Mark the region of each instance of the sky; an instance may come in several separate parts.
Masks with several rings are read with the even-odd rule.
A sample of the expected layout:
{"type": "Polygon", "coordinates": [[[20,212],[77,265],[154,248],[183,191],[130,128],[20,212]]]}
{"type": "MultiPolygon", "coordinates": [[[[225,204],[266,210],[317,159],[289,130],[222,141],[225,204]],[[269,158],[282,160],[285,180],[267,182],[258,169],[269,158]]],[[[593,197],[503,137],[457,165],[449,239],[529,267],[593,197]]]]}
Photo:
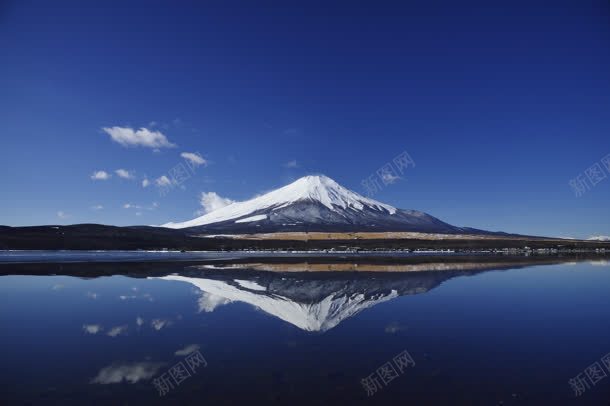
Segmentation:
{"type": "Polygon", "coordinates": [[[377,182],[371,197],[397,207],[424,211],[455,225],[528,234],[582,238],[610,234],[610,172],[604,166],[610,151],[610,7],[606,1],[489,1],[324,2],[304,2],[279,5],[265,2],[104,2],[0,0],[0,224],[12,226],[87,223],[134,225],[184,221],[233,200],[245,200],[310,174],[325,174],[350,189],[366,195],[364,180],[377,177],[379,168],[394,169],[387,182],[377,182]],[[398,172],[392,160],[406,151],[415,163],[398,172]]]}

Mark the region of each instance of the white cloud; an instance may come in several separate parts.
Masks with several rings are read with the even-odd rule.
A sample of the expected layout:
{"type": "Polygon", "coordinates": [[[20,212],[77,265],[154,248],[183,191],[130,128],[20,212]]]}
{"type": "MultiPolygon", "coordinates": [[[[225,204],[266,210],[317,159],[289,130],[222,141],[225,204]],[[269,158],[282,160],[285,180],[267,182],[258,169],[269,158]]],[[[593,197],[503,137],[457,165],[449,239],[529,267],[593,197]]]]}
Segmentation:
{"type": "Polygon", "coordinates": [[[381,176],[384,183],[385,184],[392,184],[396,182],[397,180],[401,179],[401,177],[388,172],[386,172],[381,176]]]}
{"type": "Polygon", "coordinates": [[[110,179],[111,175],[105,171],[101,170],[100,171],[96,171],[89,177],[93,180],[106,180],[110,179]]]}
{"type": "Polygon", "coordinates": [[[152,131],[146,128],[141,128],[137,130],[127,127],[116,127],[105,127],[101,129],[109,135],[110,135],[111,139],[125,147],[134,146],[139,146],[151,148],[169,148],[177,146],[167,140],[166,136],[159,131],[152,131]]]}
{"type": "Polygon", "coordinates": [[[86,333],[91,334],[96,334],[102,330],[103,328],[101,325],[97,324],[84,324],[83,327],[83,329],[86,333]]]}
{"type": "Polygon", "coordinates": [[[234,201],[230,199],[221,197],[217,193],[213,192],[202,192],[200,196],[200,202],[202,209],[197,213],[202,214],[208,213],[226,206],[233,203],[234,201]]]}
{"type": "Polygon", "coordinates": [[[168,177],[164,175],[155,180],[156,185],[160,187],[169,186],[172,184],[172,183],[168,177]]]}
{"type": "Polygon", "coordinates": [[[145,188],[149,186],[151,182],[146,178],[142,181],[142,187],[145,188]]]}
{"type": "Polygon", "coordinates": [[[122,326],[117,326],[112,328],[108,331],[107,335],[111,337],[115,337],[126,332],[128,328],[127,324],[122,326]]]}
{"type": "Polygon", "coordinates": [[[300,134],[301,133],[301,129],[297,128],[289,128],[285,130],[284,129],[284,134],[290,136],[295,136],[300,134]]]}
{"type": "Polygon", "coordinates": [[[70,215],[62,211],[58,211],[57,214],[57,216],[61,219],[67,219],[71,217],[70,215]]]}
{"type": "Polygon", "coordinates": [[[125,381],[131,384],[134,384],[141,380],[149,380],[156,375],[160,368],[164,366],[164,363],[154,362],[133,362],[135,363],[115,364],[103,368],[98,372],[97,376],[92,379],[89,383],[96,384],[113,384],[125,381]]]}
{"type": "Polygon", "coordinates": [[[91,209],[94,210],[102,210],[104,208],[103,205],[98,205],[100,204],[92,206],[91,205],[91,209]]]}
{"type": "Polygon", "coordinates": [[[296,160],[293,160],[289,161],[283,165],[286,168],[297,168],[299,167],[297,162],[296,160]]]}
{"type": "Polygon", "coordinates": [[[133,172],[123,169],[119,169],[115,170],[115,172],[120,178],[127,179],[135,179],[133,172]]]}
{"type": "Polygon", "coordinates": [[[194,166],[204,165],[204,167],[208,163],[199,153],[183,152],[182,151],[181,156],[181,157],[187,160],[194,166]]]}
{"type": "MultiPolygon", "coordinates": [[[[159,206],[158,202],[154,202],[149,206],[144,206],[136,204],[129,203],[125,203],[122,207],[125,209],[149,210],[151,211],[156,210],[159,206]]],[[[139,212],[138,211],[137,215],[141,215],[143,213],[139,212]]]]}
{"type": "Polygon", "coordinates": [[[200,346],[196,344],[190,344],[192,345],[188,345],[182,349],[179,350],[175,352],[175,355],[180,356],[185,356],[200,349],[200,346]]]}
{"type": "Polygon", "coordinates": [[[596,241],[610,241],[610,236],[600,235],[596,235],[598,236],[592,236],[587,239],[587,240],[596,241]]]}

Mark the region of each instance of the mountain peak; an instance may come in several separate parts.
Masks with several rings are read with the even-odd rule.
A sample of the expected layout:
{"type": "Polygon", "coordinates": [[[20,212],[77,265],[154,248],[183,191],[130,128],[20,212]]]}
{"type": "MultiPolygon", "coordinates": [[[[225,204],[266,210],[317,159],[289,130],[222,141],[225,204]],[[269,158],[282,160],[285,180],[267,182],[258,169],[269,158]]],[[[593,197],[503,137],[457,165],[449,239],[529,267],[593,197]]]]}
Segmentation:
{"type": "Polygon", "coordinates": [[[270,213],[297,203],[312,202],[325,206],[328,210],[336,212],[338,210],[361,211],[368,209],[390,215],[396,213],[397,209],[391,206],[363,196],[342,186],[332,179],[324,175],[309,175],[300,178],[290,184],[247,201],[233,203],[195,219],[181,223],[167,223],[162,226],[172,228],[182,228],[198,226],[227,221],[233,221],[237,223],[248,223],[268,219],[270,213]]]}
{"type": "Polygon", "coordinates": [[[344,209],[362,210],[366,206],[371,207],[377,210],[385,210],[392,214],[396,211],[396,208],[365,197],[350,190],[342,186],[332,179],[324,175],[307,175],[284,187],[277,190],[279,192],[292,202],[306,199],[319,202],[328,208],[332,210],[336,207],[344,209]]]}
{"type": "Polygon", "coordinates": [[[325,189],[333,189],[337,190],[342,188],[336,181],[327,176],[323,175],[308,175],[300,178],[285,187],[293,186],[291,187],[297,188],[303,191],[313,192],[318,191],[325,189]]]}
{"type": "Polygon", "coordinates": [[[306,183],[314,185],[315,184],[336,184],[338,183],[326,175],[320,174],[316,174],[318,175],[307,175],[302,177],[298,179],[294,182],[292,183],[301,182],[306,183]]]}

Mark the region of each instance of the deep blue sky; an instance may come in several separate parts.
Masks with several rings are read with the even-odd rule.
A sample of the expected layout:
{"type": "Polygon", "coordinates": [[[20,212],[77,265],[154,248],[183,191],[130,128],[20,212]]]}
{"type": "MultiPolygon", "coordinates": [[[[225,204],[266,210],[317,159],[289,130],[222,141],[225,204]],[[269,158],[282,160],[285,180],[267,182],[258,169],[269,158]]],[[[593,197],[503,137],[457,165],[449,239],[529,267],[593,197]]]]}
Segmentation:
{"type": "Polygon", "coordinates": [[[399,207],[423,210],[453,224],[520,233],[581,237],[610,233],[610,175],[578,198],[567,183],[610,153],[610,8],[606,1],[529,2],[403,2],[334,3],[303,2],[301,6],[252,6],[253,2],[175,6],[177,2],[134,2],[30,1],[0,2],[0,121],[2,140],[0,151],[0,224],[21,225],[93,222],[109,224],[155,224],[192,218],[200,206],[199,193],[210,192],[232,199],[246,199],[309,173],[324,173],[350,189],[364,193],[361,181],[405,149],[417,163],[401,179],[379,191],[374,198],[399,207]],[[198,152],[207,160],[188,181],[161,197],[155,184],[145,188],[140,184],[145,176],[153,182],[182,161],[181,152],[198,152]],[[175,148],[124,147],[101,129],[115,126],[161,132],[175,148]],[[91,180],[92,173],[101,169],[113,175],[109,180],[91,180]],[[132,171],[135,180],[121,179],[114,171],[120,168],[132,171]],[[142,208],[123,208],[128,203],[142,208]]]}

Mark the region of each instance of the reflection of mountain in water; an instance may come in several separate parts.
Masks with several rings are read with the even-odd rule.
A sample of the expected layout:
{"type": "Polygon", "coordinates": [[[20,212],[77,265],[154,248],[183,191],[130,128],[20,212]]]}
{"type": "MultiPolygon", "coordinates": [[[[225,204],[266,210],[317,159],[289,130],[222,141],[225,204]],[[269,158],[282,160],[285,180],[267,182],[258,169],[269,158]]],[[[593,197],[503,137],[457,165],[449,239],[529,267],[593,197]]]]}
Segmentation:
{"type": "Polygon", "coordinates": [[[400,296],[423,293],[456,276],[473,274],[473,271],[456,271],[370,274],[342,273],[308,273],[238,272],[223,270],[202,270],[185,274],[164,276],[159,279],[187,282],[197,287],[202,293],[199,301],[200,311],[212,311],[218,306],[233,302],[242,302],[250,304],[270,314],[307,331],[326,331],[336,326],[344,320],[355,315],[365,309],[400,296]]]}

